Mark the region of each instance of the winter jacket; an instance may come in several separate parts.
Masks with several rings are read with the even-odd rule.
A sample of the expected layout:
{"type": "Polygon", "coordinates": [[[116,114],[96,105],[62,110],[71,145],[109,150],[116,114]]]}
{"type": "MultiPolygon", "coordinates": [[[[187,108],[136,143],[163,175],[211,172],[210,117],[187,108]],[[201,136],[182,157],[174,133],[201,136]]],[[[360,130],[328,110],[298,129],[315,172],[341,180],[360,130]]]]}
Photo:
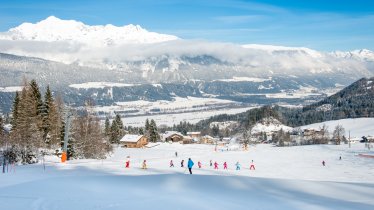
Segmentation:
{"type": "Polygon", "coordinates": [[[188,164],[188,168],[192,168],[194,164],[194,162],[190,159],[189,158],[188,164]]]}

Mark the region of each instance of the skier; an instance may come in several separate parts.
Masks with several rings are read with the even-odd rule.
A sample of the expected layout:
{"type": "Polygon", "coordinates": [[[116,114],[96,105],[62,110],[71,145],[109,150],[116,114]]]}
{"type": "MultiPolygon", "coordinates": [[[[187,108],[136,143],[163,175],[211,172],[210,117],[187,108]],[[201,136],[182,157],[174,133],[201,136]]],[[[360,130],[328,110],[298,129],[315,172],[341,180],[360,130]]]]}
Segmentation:
{"type": "Polygon", "coordinates": [[[181,167],[184,167],[184,160],[182,160],[181,163],[181,167]]]}
{"type": "Polygon", "coordinates": [[[223,168],[227,170],[227,163],[225,161],[223,165],[225,167],[223,168]]]}
{"type": "Polygon", "coordinates": [[[240,170],[240,163],[238,162],[234,165],[236,165],[236,170],[240,170]]]}
{"type": "Polygon", "coordinates": [[[178,156],[178,154],[176,150],[175,155],[177,158],[178,156]]]}
{"type": "Polygon", "coordinates": [[[188,160],[188,168],[191,175],[192,173],[192,168],[194,164],[194,163],[191,159],[190,157],[188,160]]]}
{"type": "Polygon", "coordinates": [[[202,166],[201,162],[199,160],[198,162],[198,167],[201,168],[202,166]]]}
{"type": "Polygon", "coordinates": [[[170,167],[174,167],[173,160],[170,160],[170,167]]]}
{"type": "Polygon", "coordinates": [[[323,159],[322,164],[324,167],[325,165],[325,161],[323,159]]]}
{"type": "Polygon", "coordinates": [[[339,160],[342,160],[341,156],[340,155],[339,160]]]}
{"type": "Polygon", "coordinates": [[[210,167],[214,166],[213,165],[212,160],[210,160],[210,167]]]}
{"type": "Polygon", "coordinates": [[[130,167],[130,156],[127,156],[127,161],[126,159],[125,167],[128,168],[130,167]]]}
{"type": "Polygon", "coordinates": [[[218,163],[216,161],[214,164],[214,169],[217,169],[218,171],[218,163]]]}
{"type": "Polygon", "coordinates": [[[142,169],[147,169],[146,160],[144,160],[142,164],[142,169]]]}
{"type": "Polygon", "coordinates": [[[252,170],[255,170],[255,166],[253,162],[253,160],[251,161],[250,170],[254,169],[252,170]]]}

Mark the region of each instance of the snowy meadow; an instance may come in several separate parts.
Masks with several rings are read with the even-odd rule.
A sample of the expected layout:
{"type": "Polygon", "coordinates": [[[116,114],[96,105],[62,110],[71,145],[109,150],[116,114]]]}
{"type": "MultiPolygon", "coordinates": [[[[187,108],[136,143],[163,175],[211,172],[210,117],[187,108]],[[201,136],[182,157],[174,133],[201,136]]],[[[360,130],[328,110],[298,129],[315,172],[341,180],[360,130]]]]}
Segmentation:
{"type": "Polygon", "coordinates": [[[213,145],[188,145],[161,143],[145,149],[133,149],[117,148],[106,160],[76,160],[60,163],[57,157],[48,157],[45,162],[46,166],[45,171],[41,163],[7,168],[9,172],[0,175],[0,195],[1,209],[21,210],[26,209],[46,209],[50,210],[67,209],[156,209],[374,209],[374,158],[362,157],[358,154],[374,155],[374,151],[369,151],[360,143],[352,144],[351,148],[346,145],[321,145],[290,147],[275,147],[271,145],[263,144],[249,147],[247,152],[234,146],[217,148],[213,145]],[[194,161],[193,175],[188,174],[186,163],[189,157],[194,161]],[[218,164],[218,171],[209,165],[210,160],[218,164]],[[141,163],[147,159],[147,169],[141,169],[141,163]],[[130,168],[125,168],[125,162],[130,156],[130,168]],[[236,170],[235,163],[241,163],[241,170],[236,170]],[[252,159],[256,170],[249,169],[252,159]],[[223,169],[223,162],[227,162],[228,170],[223,169]],[[181,159],[185,161],[184,167],[180,166],[181,159]],[[169,167],[172,159],[175,167],[169,167]],[[202,167],[198,168],[198,162],[202,162],[202,167]],[[326,166],[322,166],[322,161],[326,161],[326,166]]]}

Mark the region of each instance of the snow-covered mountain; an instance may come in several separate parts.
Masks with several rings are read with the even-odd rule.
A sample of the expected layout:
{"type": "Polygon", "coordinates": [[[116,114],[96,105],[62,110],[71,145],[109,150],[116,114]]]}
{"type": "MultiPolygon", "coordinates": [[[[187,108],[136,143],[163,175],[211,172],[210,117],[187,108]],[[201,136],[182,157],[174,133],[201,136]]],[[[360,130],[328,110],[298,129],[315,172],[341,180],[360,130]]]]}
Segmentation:
{"type": "MultiPolygon", "coordinates": [[[[299,98],[317,100],[326,93],[319,91],[328,88],[344,87],[361,78],[374,76],[374,53],[369,50],[360,50],[349,52],[322,52],[303,47],[290,47],[252,44],[244,45],[196,40],[184,40],[175,36],[150,32],[136,25],[117,27],[112,25],[92,26],[73,20],[62,20],[52,16],[37,23],[25,23],[0,34],[0,87],[18,86],[24,76],[38,80],[42,86],[49,84],[59,88],[81,83],[98,82],[141,84],[125,90],[134,94],[123,95],[124,87],[114,89],[118,100],[138,100],[149,99],[154,100],[169,99],[174,96],[184,97],[189,96],[210,96],[250,103],[265,103],[282,102],[281,95],[295,103],[300,102],[299,98]],[[305,89],[311,90],[305,94],[312,98],[297,97],[296,91],[305,89]],[[160,86],[154,86],[150,84],[164,84],[160,86]],[[315,99],[316,91],[319,96],[315,99]]],[[[95,90],[90,97],[98,97],[98,100],[103,100],[95,90]]],[[[77,95],[88,95],[88,91],[77,95]]]]}
{"type": "Polygon", "coordinates": [[[53,16],[51,16],[35,24],[31,23],[24,23],[14,28],[12,28],[8,31],[0,34],[0,39],[7,40],[17,40],[40,41],[50,42],[63,41],[70,41],[87,44],[93,46],[108,46],[120,44],[136,44],[155,43],[179,39],[176,36],[149,32],[138,25],[132,25],[132,24],[120,27],[115,26],[110,24],[90,26],[78,21],[72,20],[62,20],[53,16]]]}

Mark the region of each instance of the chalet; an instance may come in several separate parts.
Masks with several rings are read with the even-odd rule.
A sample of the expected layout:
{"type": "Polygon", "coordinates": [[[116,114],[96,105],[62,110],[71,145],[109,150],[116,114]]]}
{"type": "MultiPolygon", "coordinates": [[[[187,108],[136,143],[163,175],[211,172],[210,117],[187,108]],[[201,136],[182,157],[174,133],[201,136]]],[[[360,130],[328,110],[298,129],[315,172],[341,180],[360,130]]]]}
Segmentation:
{"type": "Polygon", "coordinates": [[[190,144],[194,142],[193,140],[194,139],[189,136],[183,136],[183,139],[181,143],[186,144],[190,144]]]}
{"type": "Polygon", "coordinates": [[[183,141],[184,137],[181,133],[174,131],[166,131],[163,135],[163,139],[164,141],[175,142],[179,142],[183,141]]]}
{"type": "Polygon", "coordinates": [[[136,135],[126,134],[120,141],[120,143],[123,147],[128,148],[141,148],[148,144],[148,138],[143,135],[136,135]]]}
{"type": "Polygon", "coordinates": [[[214,138],[208,135],[204,135],[206,136],[201,137],[199,143],[202,144],[214,144],[215,140],[214,142],[214,138]]]}
{"type": "Polygon", "coordinates": [[[196,141],[198,141],[201,137],[201,132],[187,132],[188,137],[189,136],[196,141]]]}

